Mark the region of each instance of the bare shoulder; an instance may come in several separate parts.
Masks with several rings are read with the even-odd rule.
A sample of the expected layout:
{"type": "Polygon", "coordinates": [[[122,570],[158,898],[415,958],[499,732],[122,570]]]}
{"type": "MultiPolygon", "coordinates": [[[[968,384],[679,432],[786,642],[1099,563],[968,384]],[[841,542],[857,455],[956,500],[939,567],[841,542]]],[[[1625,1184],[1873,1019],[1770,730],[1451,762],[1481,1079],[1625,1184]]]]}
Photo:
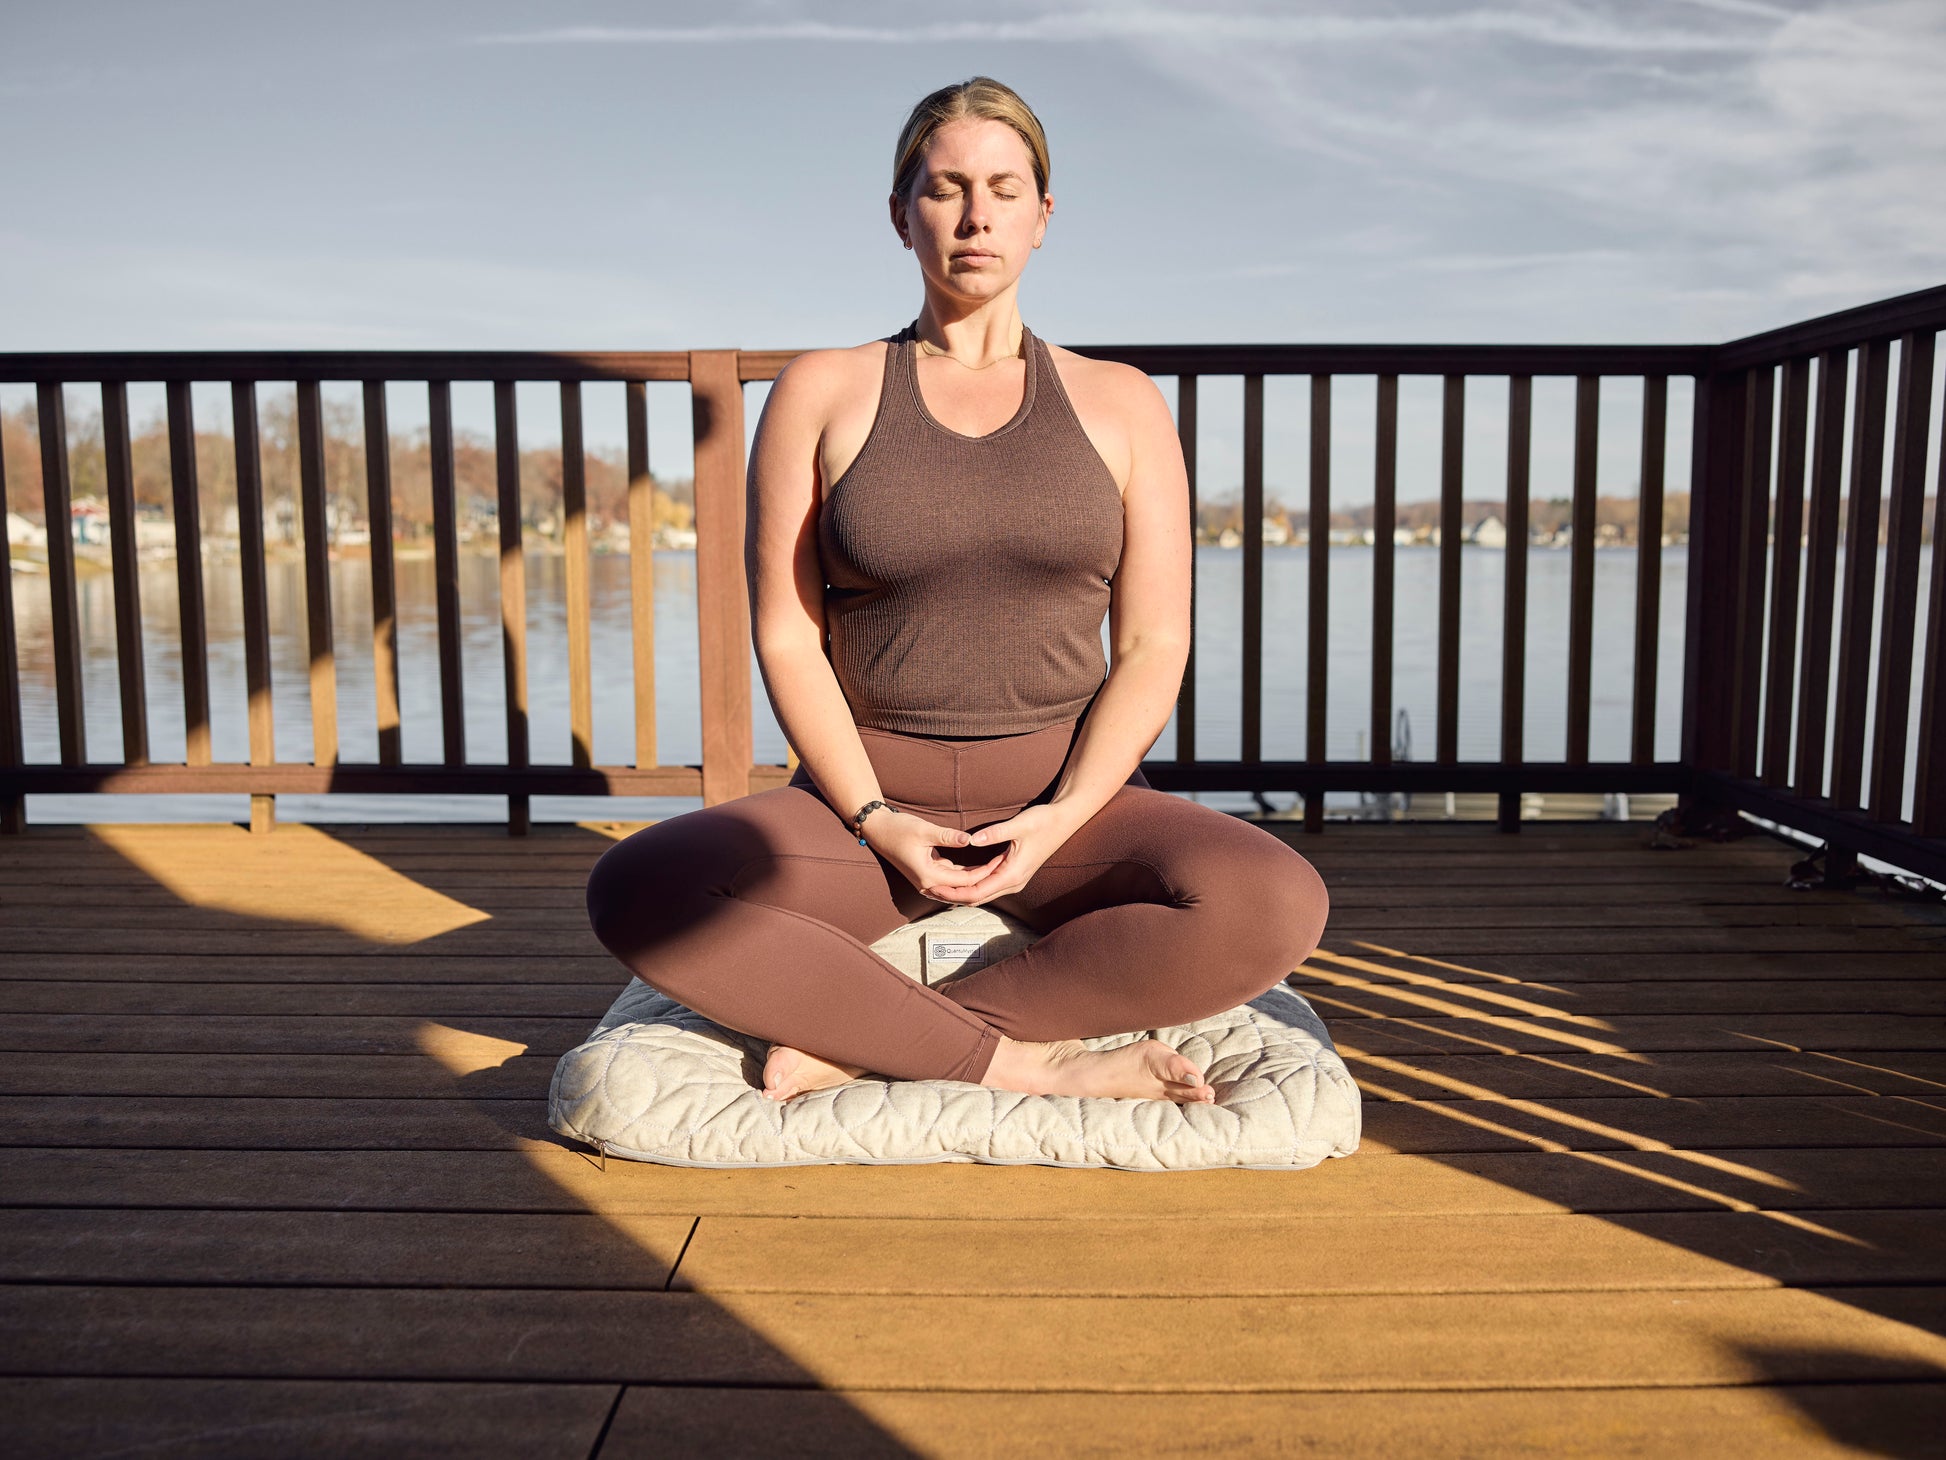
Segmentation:
{"type": "Polygon", "coordinates": [[[873,340],[857,346],[808,349],[794,356],[779,372],[772,386],[773,395],[781,389],[797,405],[814,408],[818,403],[841,401],[855,394],[862,382],[875,381],[882,371],[886,345],[883,340],[873,340]]]}
{"type": "Polygon", "coordinates": [[[1127,488],[1138,454],[1153,447],[1162,432],[1174,439],[1173,418],[1158,385],[1144,370],[1122,362],[1094,358],[1049,343],[1049,350],[1063,387],[1085,431],[1114,476],[1120,489],[1127,488]]]}
{"type": "Polygon", "coordinates": [[[1071,398],[1079,391],[1089,396],[1092,403],[1137,410],[1146,409],[1150,399],[1161,401],[1161,395],[1152,378],[1137,367],[1118,361],[1098,359],[1049,343],[1049,349],[1071,398]]]}
{"type": "Polygon", "coordinates": [[[876,412],[888,345],[883,337],[851,347],[810,349],[792,358],[777,375],[765,404],[766,414],[775,407],[783,415],[815,469],[820,495],[824,484],[837,481],[863,448],[876,412]]]}

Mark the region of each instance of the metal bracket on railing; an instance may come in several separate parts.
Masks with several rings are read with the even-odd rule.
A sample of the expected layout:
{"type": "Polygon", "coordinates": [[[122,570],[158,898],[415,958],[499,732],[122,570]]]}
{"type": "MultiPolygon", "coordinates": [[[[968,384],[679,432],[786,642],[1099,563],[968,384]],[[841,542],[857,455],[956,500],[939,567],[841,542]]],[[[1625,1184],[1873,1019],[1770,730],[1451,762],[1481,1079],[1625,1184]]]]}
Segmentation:
{"type": "Polygon", "coordinates": [[[1698,841],[1725,842],[1752,834],[1757,829],[1733,808],[1716,805],[1679,805],[1666,810],[1656,817],[1645,843],[1650,849],[1688,849],[1698,841]]]}
{"type": "Polygon", "coordinates": [[[1860,868],[1855,853],[1827,842],[1791,867],[1783,883],[1792,890],[1853,890],[1868,889],[1898,900],[1937,902],[1946,901],[1946,893],[1926,880],[1897,872],[1860,868]]]}
{"type": "Polygon", "coordinates": [[[1828,842],[1808,856],[1792,865],[1783,883],[1790,890],[1820,890],[1848,887],[1854,882],[1856,871],[1855,860],[1840,855],[1837,866],[1833,866],[1828,854],[1833,850],[1828,842]],[[1848,862],[1852,875],[1846,875],[1845,866],[1848,862]]]}

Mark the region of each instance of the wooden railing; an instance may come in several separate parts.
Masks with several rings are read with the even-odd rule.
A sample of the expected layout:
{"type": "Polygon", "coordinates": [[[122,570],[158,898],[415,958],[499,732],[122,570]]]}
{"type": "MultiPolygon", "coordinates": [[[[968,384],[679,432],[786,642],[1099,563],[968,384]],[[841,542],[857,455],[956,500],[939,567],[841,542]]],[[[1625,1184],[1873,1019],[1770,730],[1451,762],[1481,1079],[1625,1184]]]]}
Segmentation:
{"type": "MultiPolygon", "coordinates": [[[[1946,873],[1946,771],[1938,651],[1928,651],[1918,742],[1906,745],[1933,341],[1946,322],[1946,287],[1720,346],[1076,346],[1174,380],[1195,515],[1199,379],[1243,377],[1241,754],[1233,761],[1197,758],[1195,662],[1182,685],[1172,759],[1144,762],[1151,783],[1164,790],[1298,791],[1308,831],[1322,829],[1325,791],[1495,793],[1503,830],[1518,830],[1521,792],[1679,792],[1689,804],[1729,804],[1935,876],[1946,873]],[[1311,403],[1305,757],[1263,760],[1264,378],[1308,376],[1311,403]],[[1376,381],[1370,759],[1332,762],[1325,754],[1333,385],[1355,375],[1376,381]],[[1436,375],[1443,381],[1434,759],[1391,760],[1399,376],[1436,375]],[[1507,380],[1506,550],[1499,758],[1458,758],[1460,586],[1465,401],[1476,376],[1507,380]],[[1524,755],[1528,520],[1534,376],[1575,378],[1565,756],[1556,762],[1524,755]],[[1643,394],[1630,751],[1627,761],[1590,760],[1596,474],[1601,382],[1637,378],[1643,394]],[[1696,377],[1681,757],[1653,758],[1669,377],[1696,377]],[[1887,363],[1896,340],[1899,363],[1871,784],[1861,783],[1879,496],[1887,363]],[[1858,380],[1837,679],[1829,688],[1841,431],[1847,378],[1858,380]],[[1768,544],[1773,402],[1783,401],[1773,550],[1768,544]],[[1800,594],[1798,550],[1805,460],[1812,476],[1809,563],[1800,594]],[[1825,782],[1822,706],[1835,705],[1834,771],[1825,782]],[[1900,792],[1917,755],[1918,805],[1906,820],[1900,792]],[[1807,459],[1804,435],[1814,358],[1818,396],[1807,459]]],[[[526,829],[531,794],[700,795],[707,805],[784,782],[795,763],[753,765],[748,602],[744,572],[744,383],[772,380],[797,351],[709,350],[634,354],[344,352],[0,355],[0,381],[36,385],[47,521],[65,523],[70,499],[63,386],[100,384],[123,712],[121,762],[85,762],[74,556],[65,532],[48,534],[60,763],[24,765],[11,593],[0,592],[0,825],[19,831],[27,792],[166,791],[249,792],[254,826],[268,827],[280,791],[506,793],[512,832],[526,829]],[[594,765],[582,383],[623,381],[627,400],[630,541],[651,537],[645,382],[688,381],[692,401],[702,742],[699,766],[657,763],[651,553],[631,554],[636,751],[633,765],[594,765]],[[530,764],[516,382],[558,383],[561,405],[572,764],[530,764]],[[493,382],[507,756],[495,765],[468,759],[462,712],[451,382],[493,382]],[[401,752],[386,385],[422,381],[428,392],[444,756],[438,763],[404,763],[401,752]],[[379,756],[372,764],[339,759],[320,396],[322,381],[363,382],[379,756]],[[186,763],[151,763],[144,714],[126,386],[131,380],[166,384],[182,630],[186,763]],[[273,763],[257,383],[296,382],[314,757],[308,764],[273,763]],[[250,735],[248,763],[212,763],[191,382],[228,381],[232,391],[250,735]]],[[[1925,606],[1928,646],[1946,633],[1946,583],[1936,553],[1925,606]]]]}
{"type": "Polygon", "coordinates": [[[1946,561],[1938,543],[1946,459],[1937,464],[1930,582],[1919,581],[1937,333],[1946,327],[1946,287],[1918,293],[1731,343],[1714,351],[1698,386],[1682,756],[1695,800],[1730,805],[1821,838],[1846,860],[1862,853],[1946,879],[1946,561]],[[1916,741],[1908,741],[1915,643],[1923,644],[1916,741]],[[1886,452],[1888,385],[1892,418],[1889,469],[1886,452]],[[1913,811],[1905,811],[1907,780],[1913,781],[1913,811]],[[1880,538],[1885,556],[1883,587],[1878,583],[1880,538]]]}

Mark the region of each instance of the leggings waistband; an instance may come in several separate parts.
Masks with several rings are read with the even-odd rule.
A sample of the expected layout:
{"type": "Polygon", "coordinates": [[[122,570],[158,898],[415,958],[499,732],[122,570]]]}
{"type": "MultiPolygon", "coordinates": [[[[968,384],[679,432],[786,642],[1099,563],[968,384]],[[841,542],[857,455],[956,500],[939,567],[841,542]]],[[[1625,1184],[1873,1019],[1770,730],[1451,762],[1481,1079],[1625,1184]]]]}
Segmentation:
{"type": "MultiPolygon", "coordinates": [[[[881,799],[903,809],[968,820],[983,814],[992,820],[1051,797],[1076,736],[1080,716],[1034,731],[962,740],[945,740],[872,727],[856,727],[880,785],[881,799]]],[[[817,789],[801,763],[790,784],[817,789]]]]}

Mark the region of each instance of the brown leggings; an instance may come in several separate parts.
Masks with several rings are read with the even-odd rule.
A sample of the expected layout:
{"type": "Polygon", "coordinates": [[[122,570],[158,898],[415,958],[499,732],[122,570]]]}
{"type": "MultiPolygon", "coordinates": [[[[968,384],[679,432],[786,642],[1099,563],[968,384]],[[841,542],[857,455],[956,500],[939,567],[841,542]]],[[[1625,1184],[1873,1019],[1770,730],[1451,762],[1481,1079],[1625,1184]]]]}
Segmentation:
{"type": "MultiPolygon", "coordinates": [[[[895,928],[942,909],[851,832],[800,764],[790,783],[650,824],[603,852],[586,886],[590,920],[600,941],[649,986],[727,1028],[895,1078],[981,1081],[1002,1036],[1034,1042],[1135,1032],[1204,1018],[1255,998],[1284,978],[1317,946],[1329,905],[1323,882],[1306,859],[1269,832],[1246,821],[1152,788],[1139,770],[1033,874],[1026,888],[986,904],[1023,921],[1041,936],[1029,947],[935,989],[912,980],[867,947],[895,928]]],[[[1028,733],[973,739],[936,739],[861,726],[859,732],[887,803],[944,825],[973,831],[1051,798],[1080,721],[1028,733]]],[[[952,860],[977,865],[1005,847],[942,848],[952,860]]]]}

